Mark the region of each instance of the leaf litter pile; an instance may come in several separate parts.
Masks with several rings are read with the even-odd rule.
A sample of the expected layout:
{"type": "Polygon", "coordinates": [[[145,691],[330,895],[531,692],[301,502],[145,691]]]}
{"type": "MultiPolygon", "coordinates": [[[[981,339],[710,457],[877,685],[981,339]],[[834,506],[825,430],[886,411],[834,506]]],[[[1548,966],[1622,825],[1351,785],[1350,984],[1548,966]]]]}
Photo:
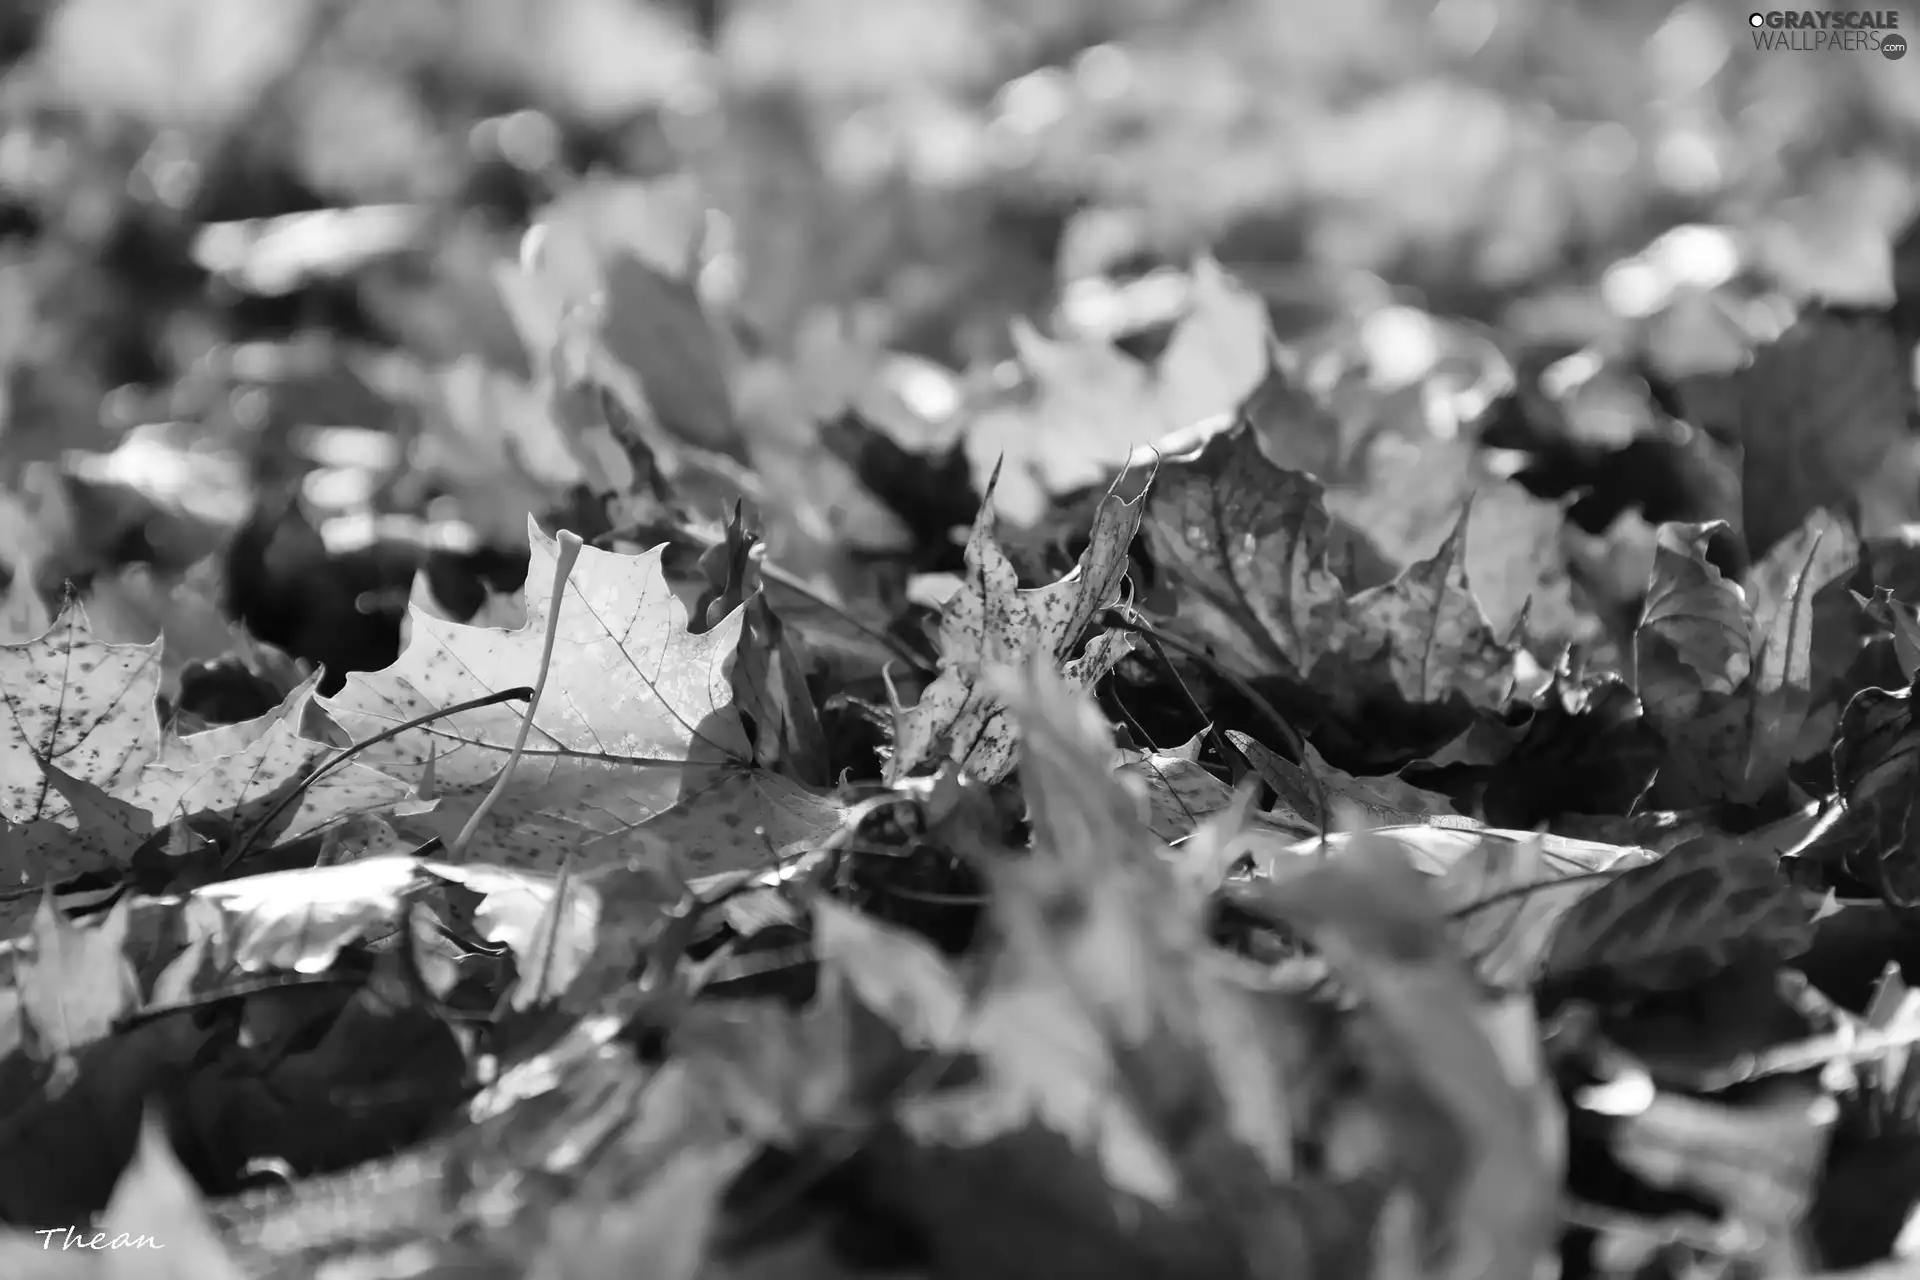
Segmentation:
{"type": "Polygon", "coordinates": [[[1854,1274],[1913,1248],[1920,1126],[1907,1066],[1920,1018],[1900,965],[1918,958],[1920,561],[1911,379],[1901,313],[1809,307],[1732,369],[1647,386],[1650,417],[1711,480],[1684,519],[1575,529],[1542,422],[1571,408],[1524,379],[1442,432],[1403,394],[1314,375],[1327,356],[1279,343],[1255,297],[1206,260],[1163,352],[1143,361],[1099,340],[1018,332],[1019,385],[947,374],[958,410],[923,414],[902,389],[942,372],[847,338],[778,367],[733,349],[680,274],[552,215],[541,252],[499,273],[535,379],[463,365],[426,384],[428,465],[495,522],[525,514],[526,583],[449,608],[422,575],[397,660],[372,671],[303,668],[235,628],[217,629],[272,709],[219,715],[165,635],[141,645],[103,624],[111,584],[9,608],[33,621],[0,648],[0,849],[12,877],[0,1012],[0,1275],[38,1276],[1036,1277],[1779,1277],[1854,1274]]]}

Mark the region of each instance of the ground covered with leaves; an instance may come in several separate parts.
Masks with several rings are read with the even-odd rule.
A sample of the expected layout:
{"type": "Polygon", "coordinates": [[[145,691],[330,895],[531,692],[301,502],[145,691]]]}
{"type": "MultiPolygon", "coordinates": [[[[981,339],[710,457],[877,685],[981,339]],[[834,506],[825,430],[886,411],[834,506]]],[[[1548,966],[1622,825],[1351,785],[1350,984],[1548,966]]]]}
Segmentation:
{"type": "MultiPolygon", "coordinates": [[[[10,124],[0,163],[6,424],[0,448],[0,1275],[11,1277],[820,1277],[1798,1278],[1907,1274],[1920,1195],[1919,1006],[1904,965],[1919,962],[1920,560],[1920,235],[1861,213],[1822,262],[1786,233],[1814,164],[1741,103],[1822,104],[1853,121],[1852,205],[1912,208],[1896,128],[1912,92],[1741,63],[1699,13],[1597,21],[1557,5],[1469,37],[1455,6],[1368,28],[1402,86],[1336,110],[1360,54],[1311,61],[1255,40],[1270,6],[1062,5],[1021,21],[961,4],[903,6],[953,38],[902,43],[876,14],[842,31],[824,5],[573,7],[535,48],[426,5],[401,33],[371,5],[324,4],[189,95],[108,58],[133,10],[94,0],[0,26],[10,124]],[[1518,71],[1582,38],[1661,53],[1667,105],[1642,119],[1588,66],[1543,117],[1518,71]],[[1504,122],[1489,155],[1436,148],[1425,184],[1388,184],[1433,120],[1504,122]],[[1575,143],[1612,127],[1647,159],[1632,183],[1575,143]],[[1708,181],[1669,145],[1679,117],[1729,163],[1708,181]],[[1283,181],[1229,144],[1246,138],[1302,159],[1283,181]],[[611,50],[648,51],[647,75],[589,74],[611,50]]],[[[213,3],[181,7],[182,52],[226,29],[213,3]]]]}

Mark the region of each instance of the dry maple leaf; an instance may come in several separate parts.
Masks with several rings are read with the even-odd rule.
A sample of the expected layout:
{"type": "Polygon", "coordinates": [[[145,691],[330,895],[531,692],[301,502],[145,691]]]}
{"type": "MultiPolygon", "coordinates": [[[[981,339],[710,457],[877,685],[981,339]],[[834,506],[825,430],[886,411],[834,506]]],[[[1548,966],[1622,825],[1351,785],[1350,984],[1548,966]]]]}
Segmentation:
{"type": "Polygon", "coordinates": [[[1125,635],[1106,630],[1076,653],[1081,638],[1101,611],[1118,603],[1128,563],[1128,549],[1139,526],[1143,504],[1110,491],[1095,513],[1088,546],[1075,569],[1060,581],[1036,589],[1019,589],[1016,571],[993,537],[993,505],[983,503],[966,550],[967,576],[961,589],[946,603],[940,624],[940,672],[913,707],[897,716],[895,746],[886,777],[894,782],[944,758],[959,762],[970,775],[985,781],[999,780],[1013,769],[1018,739],[1014,717],[984,683],[991,672],[1040,660],[1062,671],[1068,680],[1085,689],[1105,675],[1126,651],[1125,635]]]}
{"type": "Polygon", "coordinates": [[[1654,792],[1663,807],[1684,807],[1725,799],[1754,804],[1781,780],[1796,760],[1824,746],[1824,732],[1811,748],[1802,741],[1819,694],[1827,691],[1831,670],[1842,670],[1852,659],[1852,607],[1841,589],[1859,562],[1860,543],[1850,527],[1819,509],[1793,534],[1780,540],[1749,573],[1745,588],[1726,580],[1706,559],[1706,545],[1718,525],[1664,525],[1642,619],[1635,635],[1638,694],[1665,747],[1654,792]]]}
{"type": "Polygon", "coordinates": [[[1700,378],[1683,390],[1697,403],[1696,424],[1743,444],[1741,475],[1744,532],[1752,557],[1759,560],[1818,508],[1858,509],[1868,536],[1884,532],[1919,517],[1920,452],[1914,450],[1910,424],[1916,410],[1910,342],[1882,312],[1817,307],[1803,314],[1781,338],[1757,351],[1749,365],[1724,378],[1700,378]]]}
{"type": "MultiPolygon", "coordinates": [[[[15,825],[20,864],[5,869],[22,878],[63,877],[115,864],[174,818],[209,813],[224,815],[241,827],[258,820],[331,749],[302,735],[300,727],[315,686],[311,680],[270,713],[244,723],[177,738],[161,731],[154,703],[162,672],[161,640],[145,645],[108,645],[93,635],[83,607],[70,606],[47,634],[27,643],[0,646],[0,817],[15,825]]],[[[295,839],[350,816],[391,806],[408,799],[407,787],[360,764],[347,764],[314,783],[276,821],[275,836],[295,839]]]]}
{"type": "MultiPolygon", "coordinates": [[[[511,947],[523,977],[515,992],[515,1007],[565,988],[580,971],[595,943],[603,906],[597,889],[570,878],[564,883],[532,873],[483,864],[456,865],[397,856],[377,856],[350,863],[259,874],[204,886],[188,896],[176,933],[201,951],[189,965],[169,964],[186,990],[201,991],[196,975],[220,982],[238,974],[325,971],[343,946],[383,936],[401,917],[403,904],[418,890],[455,885],[477,896],[471,911],[474,930],[481,938],[511,947]]],[[[135,899],[134,912],[173,910],[165,900],[135,899]]]]}
{"type": "Polygon", "coordinates": [[[1547,980],[1557,983],[1597,983],[1610,993],[1673,990],[1698,983],[1749,955],[1777,964],[1802,953],[1811,942],[1814,911],[1780,873],[1777,852],[1763,842],[1715,834],[1688,841],[1645,866],[1627,870],[1573,906],[1561,920],[1547,958],[1547,980]]]}
{"type": "Polygon", "coordinates": [[[1644,701],[1680,716],[1691,715],[1705,693],[1731,693],[1747,678],[1751,660],[1748,623],[1743,592],[1706,559],[1710,537],[1725,527],[1723,521],[1698,524],[1668,524],[1660,526],[1654,566],[1635,640],[1639,691],[1644,701]]]}
{"type": "MultiPolygon", "coordinates": [[[[1608,882],[1595,875],[1649,865],[1656,856],[1646,849],[1551,835],[1483,827],[1460,820],[1428,819],[1417,826],[1404,821],[1300,842],[1269,830],[1249,829],[1220,833],[1228,858],[1249,857],[1258,877],[1284,878],[1330,854],[1337,858],[1358,841],[1391,841],[1432,883],[1435,899],[1449,911],[1449,932],[1461,953],[1471,960],[1481,980],[1494,989],[1524,989],[1543,968],[1562,919],[1573,906],[1608,882]]],[[[1263,881],[1229,884],[1227,894],[1258,912],[1269,897],[1263,881]]]]}
{"type": "MultiPolygon", "coordinates": [[[[1535,644],[1590,640],[1598,634],[1597,619],[1581,614],[1570,595],[1571,585],[1560,535],[1566,520],[1560,504],[1537,498],[1520,485],[1497,476],[1478,442],[1464,437],[1422,439],[1376,450],[1363,484],[1329,487],[1324,501],[1334,517],[1365,531],[1392,569],[1416,562],[1452,530],[1462,506],[1471,499],[1474,513],[1466,550],[1466,574],[1495,631],[1509,632],[1524,613],[1535,644]]],[[[1285,466],[1284,454],[1274,449],[1274,460],[1285,466]]]]}
{"type": "Polygon", "coordinates": [[[1436,826],[1476,827],[1481,824],[1461,816],[1446,797],[1417,787],[1394,775],[1359,778],[1329,765],[1311,743],[1306,744],[1307,758],[1305,770],[1243,733],[1229,730],[1227,739],[1246,756],[1255,773],[1274,791],[1278,804],[1272,817],[1311,833],[1333,824],[1337,814],[1320,812],[1312,778],[1318,778],[1333,809],[1348,808],[1365,816],[1368,825],[1395,825],[1436,818],[1436,826]]]}
{"type": "Polygon", "coordinates": [[[1197,455],[1164,468],[1149,499],[1143,528],[1155,562],[1179,585],[1182,624],[1210,642],[1217,659],[1245,677],[1285,671],[1303,675],[1330,643],[1343,618],[1344,601],[1355,578],[1356,542],[1326,511],[1322,486],[1310,475],[1277,467],[1266,458],[1252,429],[1242,423],[1209,439],[1197,455]]]}
{"type": "Polygon", "coordinates": [[[132,784],[161,750],[162,734],[153,700],[160,678],[160,645],[110,645],[94,638],[82,607],[69,606],[51,628],[36,640],[0,647],[0,798],[5,817],[31,830],[41,824],[73,826],[74,810],[36,763],[41,758],[110,795],[132,784]]]}
{"type": "MultiPolygon", "coordinates": [[[[733,703],[728,671],[743,625],[738,608],[701,634],[689,632],[687,610],[666,581],[658,548],[632,557],[586,547],[567,581],[546,685],[523,757],[469,851],[496,861],[554,866],[571,851],[582,868],[670,845],[709,872],[765,861],[784,844],[821,833],[837,821],[838,807],[792,783],[753,768],[752,749],[733,703]]],[[[426,713],[537,679],[556,570],[557,544],[529,521],[531,552],[525,625],[509,632],[443,621],[413,607],[408,645],[391,667],[352,675],[339,695],[323,704],[355,738],[365,738],[426,713]]],[[[444,795],[441,828],[473,809],[511,756],[524,712],[519,705],[496,704],[431,721],[369,748],[361,758],[417,787],[430,774],[444,795]]]]}
{"type": "Polygon", "coordinates": [[[1498,639],[1467,584],[1465,552],[1470,511],[1465,511],[1435,554],[1408,567],[1391,582],[1359,593],[1347,601],[1352,632],[1337,652],[1350,662],[1357,660],[1379,673],[1410,705],[1432,704],[1457,693],[1477,705],[1498,703],[1512,686],[1514,647],[1498,639]]]}
{"type": "Polygon", "coordinates": [[[1144,526],[1154,558],[1179,596],[1179,614],[1171,624],[1203,641],[1218,661],[1246,678],[1287,676],[1310,683],[1316,696],[1352,715],[1383,704],[1432,705],[1460,696],[1473,705],[1498,705],[1510,691],[1515,645],[1496,636],[1466,582],[1465,550],[1468,515],[1465,511],[1435,553],[1380,585],[1358,591],[1365,542],[1327,512],[1323,488],[1313,477],[1278,467],[1265,456],[1251,427],[1244,420],[1213,436],[1195,455],[1166,466],[1149,500],[1144,526]]]}
{"type": "Polygon", "coordinates": [[[1871,600],[1855,596],[1863,612],[1891,635],[1899,668],[1910,683],[1920,671],[1920,610],[1910,603],[1896,599],[1894,590],[1878,585],[1871,600]]]}
{"type": "Polygon", "coordinates": [[[1177,748],[1164,751],[1119,751],[1116,772],[1143,785],[1149,799],[1149,827],[1158,838],[1170,843],[1191,834],[1200,823],[1229,804],[1234,790],[1198,762],[1203,733],[1177,748]]]}

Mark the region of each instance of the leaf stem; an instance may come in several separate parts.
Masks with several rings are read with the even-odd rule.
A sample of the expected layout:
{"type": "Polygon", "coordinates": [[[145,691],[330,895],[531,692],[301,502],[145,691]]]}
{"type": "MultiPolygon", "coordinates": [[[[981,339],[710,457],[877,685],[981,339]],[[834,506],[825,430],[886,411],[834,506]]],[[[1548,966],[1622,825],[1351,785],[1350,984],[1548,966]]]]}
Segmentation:
{"type": "Polygon", "coordinates": [[[522,686],[499,691],[430,712],[392,726],[374,735],[343,748],[315,769],[249,829],[247,834],[222,861],[221,870],[226,870],[245,856],[260,833],[270,828],[275,820],[316,782],[350,760],[360,752],[409,730],[451,716],[505,702],[530,699],[535,692],[531,687],[522,686]]]}
{"type": "Polygon", "coordinates": [[[448,860],[456,863],[462,860],[466,848],[509,784],[528,739],[548,677],[566,588],[583,543],[579,536],[563,528],[557,533],[558,550],[546,629],[538,674],[508,761],[481,804],[476,809],[447,850],[448,860]]]}

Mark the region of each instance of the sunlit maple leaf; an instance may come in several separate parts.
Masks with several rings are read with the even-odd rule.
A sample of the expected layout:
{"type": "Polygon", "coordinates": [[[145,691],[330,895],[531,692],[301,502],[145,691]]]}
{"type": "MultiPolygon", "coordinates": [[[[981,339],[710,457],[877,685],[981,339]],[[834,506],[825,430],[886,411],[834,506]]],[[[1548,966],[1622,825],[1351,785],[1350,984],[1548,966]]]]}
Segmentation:
{"type": "Polygon", "coordinates": [[[977,518],[966,552],[968,572],[965,584],[945,605],[940,630],[940,671],[915,705],[898,716],[894,749],[887,776],[896,781],[942,758],[958,761],[972,775],[988,782],[1005,776],[1015,765],[1017,740],[1016,720],[985,684],[991,672],[1042,659],[1084,689],[1105,675],[1126,651],[1125,636],[1106,630],[1078,650],[1082,638],[1102,610],[1119,603],[1129,548],[1142,516],[1141,498],[1126,500],[1110,492],[1095,513],[1089,544],[1075,569],[1060,581],[1034,589],[1019,589],[1016,571],[993,537],[993,507],[985,504],[977,518]]]}
{"type": "MultiPolygon", "coordinates": [[[[6,869],[17,876],[64,876],[113,864],[175,818],[212,812],[243,828],[263,818],[330,748],[303,735],[300,727],[315,684],[311,680],[273,711],[251,721],[182,737],[162,733],[153,704],[161,676],[161,643],[112,646],[93,637],[84,608],[73,606],[44,637],[0,648],[0,815],[17,824],[23,865],[6,869]]],[[[272,835],[306,835],[352,814],[388,807],[408,798],[406,787],[360,764],[350,763],[317,783],[282,810],[272,835]]]]}
{"type": "MultiPolygon", "coordinates": [[[[738,644],[743,614],[737,609],[704,633],[689,632],[686,607],[665,580],[659,549],[631,556],[584,548],[565,588],[548,680],[523,757],[469,851],[513,863],[553,866],[572,851],[585,867],[644,850],[664,850],[667,841],[635,833],[642,824],[671,812],[707,830],[732,863],[702,868],[716,871],[771,858],[769,839],[781,843],[833,826],[838,809],[823,798],[752,769],[752,749],[733,704],[728,668],[738,644]]],[[[394,664],[378,672],[353,674],[339,695],[322,703],[355,738],[366,738],[427,713],[537,679],[556,568],[557,544],[529,522],[532,556],[526,591],[527,623],[513,632],[462,625],[412,610],[409,642],[394,664]]],[[[510,757],[525,708],[509,702],[461,712],[400,733],[361,754],[373,766],[417,786],[431,767],[448,811],[469,814],[510,757]]]]}
{"type": "Polygon", "coordinates": [[[36,764],[36,757],[50,761],[69,774],[111,795],[133,784],[161,749],[162,733],[152,698],[159,685],[160,645],[110,645],[93,638],[82,607],[69,606],[46,634],[32,641],[0,647],[0,799],[6,818],[34,832],[73,824],[73,808],[36,764]]]}
{"type": "Polygon", "coordinates": [[[405,784],[354,761],[333,768],[309,783],[308,774],[332,749],[302,734],[318,682],[317,676],[294,691],[277,709],[254,719],[180,737],[168,736],[158,757],[148,765],[137,782],[117,797],[145,810],[152,820],[148,831],[133,833],[143,838],[175,818],[207,812],[225,816],[238,834],[269,834],[275,841],[299,838],[351,816],[388,809],[410,798],[405,784]],[[277,814],[271,833],[253,832],[281,802],[286,788],[303,783],[299,798],[277,814]]]}

